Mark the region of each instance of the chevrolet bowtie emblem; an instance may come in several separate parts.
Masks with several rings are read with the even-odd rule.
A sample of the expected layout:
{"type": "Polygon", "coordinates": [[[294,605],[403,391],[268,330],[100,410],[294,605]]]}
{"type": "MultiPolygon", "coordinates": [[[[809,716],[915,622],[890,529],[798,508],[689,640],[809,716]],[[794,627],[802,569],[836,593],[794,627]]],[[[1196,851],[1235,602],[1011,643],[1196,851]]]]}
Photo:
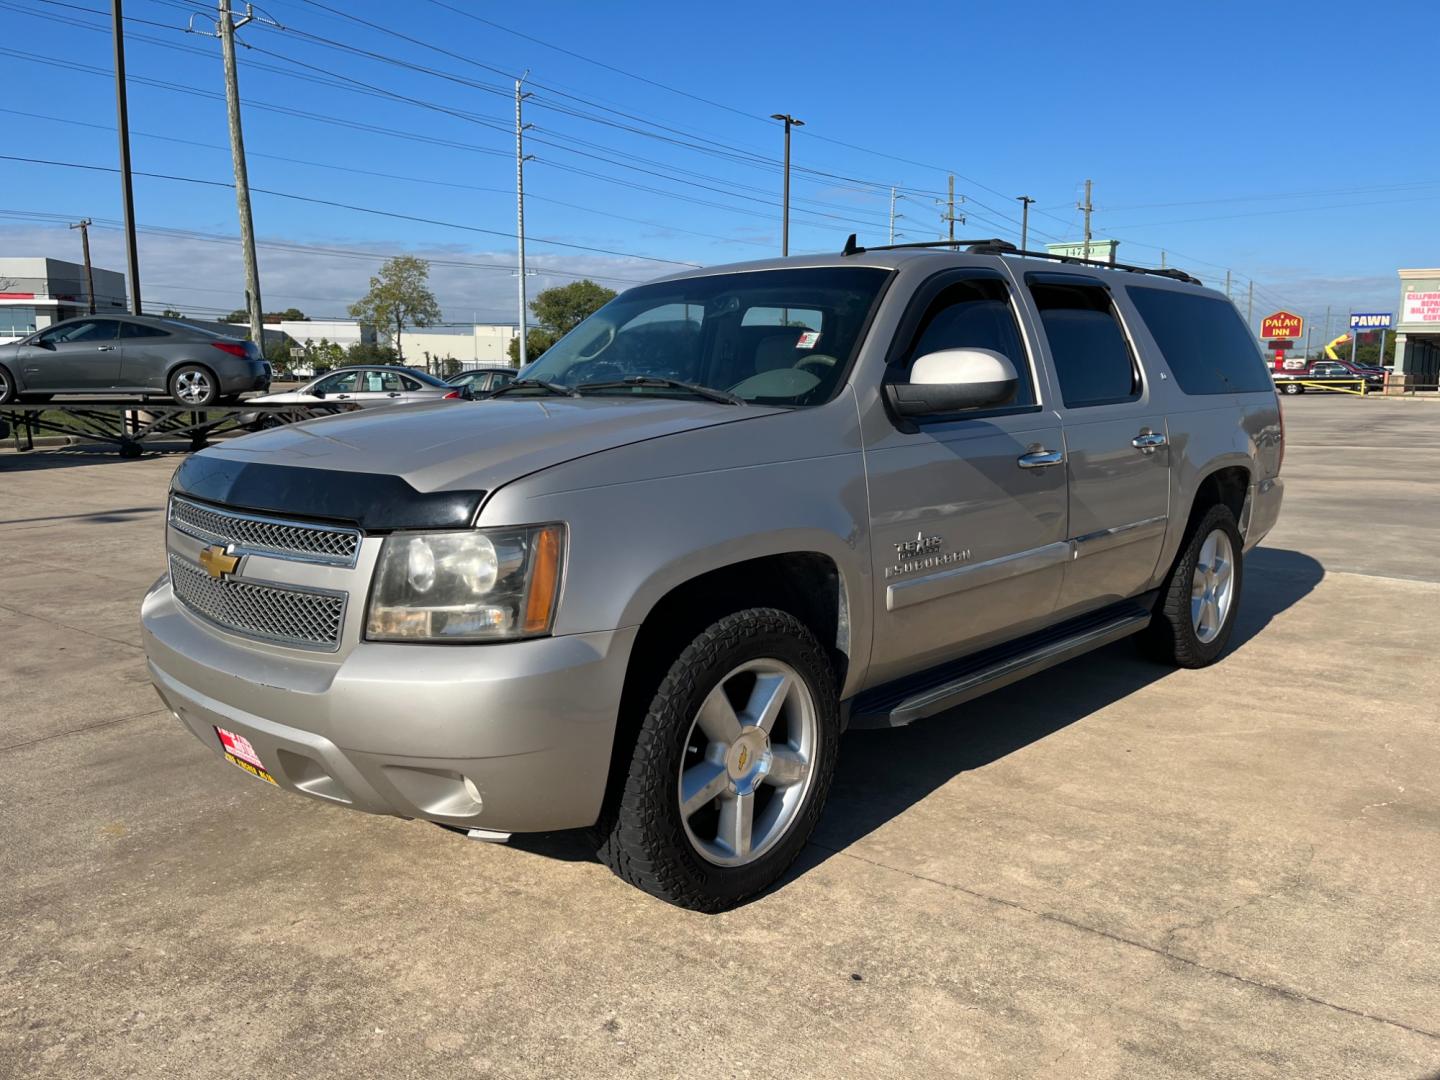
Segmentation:
{"type": "Polygon", "coordinates": [[[199,556],[199,563],[211,577],[217,579],[234,572],[240,561],[240,557],[227,553],[224,547],[217,545],[212,545],[203,549],[199,556]]]}

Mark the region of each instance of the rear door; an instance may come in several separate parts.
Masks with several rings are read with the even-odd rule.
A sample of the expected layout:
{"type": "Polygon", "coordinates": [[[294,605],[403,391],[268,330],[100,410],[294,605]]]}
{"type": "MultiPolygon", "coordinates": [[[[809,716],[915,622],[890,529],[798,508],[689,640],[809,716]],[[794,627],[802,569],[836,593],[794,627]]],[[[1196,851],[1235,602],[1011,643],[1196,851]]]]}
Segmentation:
{"type": "Polygon", "coordinates": [[[1170,456],[1165,412],[1152,402],[1147,376],[1106,283],[1084,274],[1039,272],[1026,274],[1026,283],[1040,323],[1058,385],[1069,484],[1068,499],[1069,538],[1074,544],[1074,557],[1067,565],[1056,616],[1065,617],[1136,595],[1148,586],[1158,562],[1169,514],[1170,456]]]}
{"type": "Polygon", "coordinates": [[[27,389],[44,392],[79,391],[103,392],[117,386],[120,378],[121,358],[118,320],[91,318],[64,323],[42,333],[34,345],[28,347],[22,361],[23,379],[27,389]]]}
{"type": "Polygon", "coordinates": [[[971,267],[937,274],[921,286],[899,325],[885,380],[905,383],[916,358],[945,348],[981,348],[1003,353],[1019,373],[1019,390],[1010,406],[894,423],[876,440],[868,436],[865,452],[870,508],[876,619],[871,672],[873,682],[885,681],[1043,626],[1052,617],[1069,551],[1066,539],[1066,491],[1060,419],[1044,407],[1049,388],[1038,374],[1007,280],[997,271],[971,267]]]}

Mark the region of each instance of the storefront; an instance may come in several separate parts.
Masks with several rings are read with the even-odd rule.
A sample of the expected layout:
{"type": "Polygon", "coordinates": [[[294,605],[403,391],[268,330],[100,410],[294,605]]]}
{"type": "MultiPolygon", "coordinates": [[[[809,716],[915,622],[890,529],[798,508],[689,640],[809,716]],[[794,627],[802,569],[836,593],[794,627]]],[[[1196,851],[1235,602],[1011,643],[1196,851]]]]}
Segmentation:
{"type": "Polygon", "coordinates": [[[1394,369],[1390,380],[1393,386],[1412,388],[1435,388],[1440,378],[1440,268],[1434,269],[1402,269],[1398,271],[1402,283],[1396,335],[1394,369]]]}

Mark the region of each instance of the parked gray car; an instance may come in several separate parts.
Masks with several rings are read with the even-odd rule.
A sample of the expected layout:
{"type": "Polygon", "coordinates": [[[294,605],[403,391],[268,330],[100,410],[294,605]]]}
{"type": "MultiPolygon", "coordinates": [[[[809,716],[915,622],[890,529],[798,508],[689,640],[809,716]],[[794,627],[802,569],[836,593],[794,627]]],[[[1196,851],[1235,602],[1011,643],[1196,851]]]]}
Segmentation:
{"type": "Polygon", "coordinates": [[[224,336],[179,320],[160,317],[107,315],[79,317],[59,322],[13,343],[0,346],[0,404],[15,401],[43,401],[60,394],[108,395],[113,394],[168,395],[182,405],[206,406],[234,400],[243,392],[269,389],[271,368],[252,341],[224,336]]]}
{"type": "Polygon", "coordinates": [[[506,840],[514,832],[593,827],[598,855],[619,877],[672,903],[714,912],[771,886],[806,844],[825,802],[845,728],[898,726],[957,709],[993,689],[1132,634],[1166,664],[1202,668],[1220,658],[1237,622],[1246,553],[1272,528],[1280,508],[1283,429],[1277,398],[1253,336],[1226,297],[1181,274],[1048,261],[991,241],[969,251],[863,249],[690,272],[629,290],[579,326],[497,393],[474,404],[403,407],[319,419],[235,440],[189,457],[175,473],[167,527],[168,572],[148,593],[141,613],[150,674],[164,701],[194,736],[250,776],[309,797],[364,811],[429,820],[481,840],[506,840]]]}

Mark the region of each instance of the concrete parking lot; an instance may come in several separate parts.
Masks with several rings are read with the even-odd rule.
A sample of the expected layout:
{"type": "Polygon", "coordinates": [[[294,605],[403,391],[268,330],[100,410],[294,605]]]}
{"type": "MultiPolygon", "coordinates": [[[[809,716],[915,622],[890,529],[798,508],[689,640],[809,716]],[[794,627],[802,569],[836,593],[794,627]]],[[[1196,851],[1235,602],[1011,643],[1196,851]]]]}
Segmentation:
{"type": "Polygon", "coordinates": [[[783,886],[740,910],[712,918],[668,907],[616,881],[570,836],[488,847],[416,822],[366,817],[277,792],[221,762],[163,713],[145,675],[136,620],[140,596],[161,570],[163,503],[176,455],[129,461],[77,452],[0,458],[0,1077],[1150,1077],[1440,1077],[1440,613],[1440,403],[1306,396],[1288,401],[1287,502],[1279,527],[1248,562],[1241,621],[1230,656],[1204,672],[1167,672],[1121,644],[907,730],[847,734],[837,781],[815,842],[783,886]]]}

